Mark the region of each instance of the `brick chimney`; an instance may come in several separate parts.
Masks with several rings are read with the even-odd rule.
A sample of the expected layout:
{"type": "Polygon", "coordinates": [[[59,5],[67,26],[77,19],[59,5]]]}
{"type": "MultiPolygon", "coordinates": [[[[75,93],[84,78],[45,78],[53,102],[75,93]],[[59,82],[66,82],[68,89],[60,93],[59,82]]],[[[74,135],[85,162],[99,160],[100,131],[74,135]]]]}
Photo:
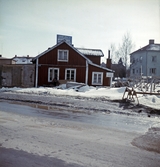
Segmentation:
{"type": "Polygon", "coordinates": [[[149,44],[154,44],[154,39],[150,39],[149,42],[149,44]]]}
{"type": "Polygon", "coordinates": [[[110,54],[110,50],[108,50],[108,57],[106,61],[106,67],[110,69],[111,69],[111,61],[110,54]]]}

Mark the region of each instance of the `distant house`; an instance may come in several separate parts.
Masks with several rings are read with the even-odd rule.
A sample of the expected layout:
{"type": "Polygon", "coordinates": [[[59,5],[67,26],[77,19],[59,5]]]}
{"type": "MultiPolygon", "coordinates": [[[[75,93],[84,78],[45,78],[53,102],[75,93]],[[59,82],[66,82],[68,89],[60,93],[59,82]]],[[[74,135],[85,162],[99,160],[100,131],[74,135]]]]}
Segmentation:
{"type": "Polygon", "coordinates": [[[108,64],[110,64],[111,71],[112,69],[114,72],[114,78],[122,78],[126,77],[126,72],[125,65],[124,67],[121,57],[119,60],[117,64],[112,64],[112,62],[110,58],[110,49],[108,52],[108,57],[106,61],[106,65],[103,61],[101,65],[103,67],[108,67],[108,64]],[[108,63],[109,60],[110,63],[108,63]]]}
{"type": "MultiPolygon", "coordinates": [[[[126,77],[126,70],[124,65],[122,64],[112,64],[111,62],[111,70],[115,71],[114,72],[114,78],[122,78],[126,77]]],[[[101,65],[102,67],[106,67],[106,65],[103,61],[101,65]]]]}
{"type": "Polygon", "coordinates": [[[13,59],[9,58],[2,57],[2,55],[0,55],[0,65],[11,64],[15,64],[15,61],[13,59]]]}
{"type": "Polygon", "coordinates": [[[155,45],[154,40],[149,40],[149,44],[137,50],[130,54],[130,60],[131,64],[130,69],[130,76],[132,77],[149,76],[153,76],[160,77],[160,44],[156,44],[155,45]]]}
{"type": "Polygon", "coordinates": [[[52,47],[47,49],[47,50],[33,58],[33,63],[36,64],[36,73],[35,86],[48,86],[52,84],[53,79],[57,79],[60,83],[64,83],[68,81],[72,81],[77,82],[84,83],[88,85],[97,86],[110,86],[110,75],[107,75],[113,72],[111,69],[103,67],[100,66],[100,59],[103,55],[104,56],[102,51],[98,49],[93,49],[75,48],[72,44],[72,43],[62,39],[63,40],[56,40],[58,41],[56,45],[52,47]]]}
{"type": "Polygon", "coordinates": [[[32,64],[32,61],[33,57],[29,57],[29,55],[25,56],[20,56],[14,55],[16,56],[12,59],[15,61],[15,64],[32,64]]]}
{"type": "Polygon", "coordinates": [[[112,64],[111,67],[111,69],[115,71],[114,76],[114,78],[125,78],[126,76],[126,70],[124,65],[122,64],[112,64]]]}
{"type": "Polygon", "coordinates": [[[13,59],[15,58],[8,59],[10,58],[5,58],[1,56],[0,57],[0,87],[33,87],[34,85],[35,66],[34,64],[18,63],[16,65],[16,60],[13,59]]]}

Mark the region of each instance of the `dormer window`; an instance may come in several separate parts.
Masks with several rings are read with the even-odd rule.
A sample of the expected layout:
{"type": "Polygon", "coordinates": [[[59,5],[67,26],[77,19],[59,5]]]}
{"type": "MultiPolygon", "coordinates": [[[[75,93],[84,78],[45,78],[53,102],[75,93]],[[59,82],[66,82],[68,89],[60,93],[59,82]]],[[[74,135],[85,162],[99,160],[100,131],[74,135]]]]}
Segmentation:
{"type": "Polygon", "coordinates": [[[58,61],[68,62],[68,55],[69,51],[67,50],[58,50],[58,61]]]}

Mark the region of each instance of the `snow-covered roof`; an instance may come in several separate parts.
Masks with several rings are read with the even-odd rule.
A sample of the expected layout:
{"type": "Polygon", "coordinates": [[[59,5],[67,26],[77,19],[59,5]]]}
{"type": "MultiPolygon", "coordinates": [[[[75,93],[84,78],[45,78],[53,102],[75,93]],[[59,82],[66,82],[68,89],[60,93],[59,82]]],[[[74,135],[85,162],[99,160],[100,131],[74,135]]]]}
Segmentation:
{"type": "Polygon", "coordinates": [[[1,60],[11,60],[11,58],[0,57],[1,60]]]}
{"type": "Polygon", "coordinates": [[[77,48],[77,50],[79,50],[82,54],[92,56],[99,56],[103,57],[104,55],[102,51],[103,50],[97,49],[91,49],[81,48],[77,48]]]}
{"type": "Polygon", "coordinates": [[[145,49],[147,50],[160,51],[160,44],[152,44],[148,45],[149,46],[145,49]]]}
{"type": "Polygon", "coordinates": [[[33,57],[30,57],[26,56],[28,57],[22,56],[24,57],[14,57],[13,59],[16,63],[17,64],[32,64],[32,61],[33,57]]]}
{"type": "Polygon", "coordinates": [[[150,44],[148,45],[143,47],[131,53],[130,55],[137,52],[144,51],[160,51],[160,44],[150,44]]]}

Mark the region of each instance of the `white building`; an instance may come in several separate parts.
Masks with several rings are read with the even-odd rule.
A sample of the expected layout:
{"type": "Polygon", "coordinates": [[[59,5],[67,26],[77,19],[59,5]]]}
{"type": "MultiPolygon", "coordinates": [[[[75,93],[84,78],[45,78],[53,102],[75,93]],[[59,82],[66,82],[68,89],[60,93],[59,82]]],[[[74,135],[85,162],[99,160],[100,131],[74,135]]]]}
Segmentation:
{"type": "Polygon", "coordinates": [[[149,44],[137,50],[130,54],[130,63],[131,61],[130,70],[130,77],[134,77],[147,76],[147,77],[152,76],[160,77],[160,44],[156,44],[155,45],[154,40],[149,40],[149,44]]]}
{"type": "Polygon", "coordinates": [[[25,56],[18,56],[16,54],[14,58],[13,56],[13,60],[17,63],[14,64],[33,64],[32,61],[33,57],[29,57],[29,55],[25,56]]]}

